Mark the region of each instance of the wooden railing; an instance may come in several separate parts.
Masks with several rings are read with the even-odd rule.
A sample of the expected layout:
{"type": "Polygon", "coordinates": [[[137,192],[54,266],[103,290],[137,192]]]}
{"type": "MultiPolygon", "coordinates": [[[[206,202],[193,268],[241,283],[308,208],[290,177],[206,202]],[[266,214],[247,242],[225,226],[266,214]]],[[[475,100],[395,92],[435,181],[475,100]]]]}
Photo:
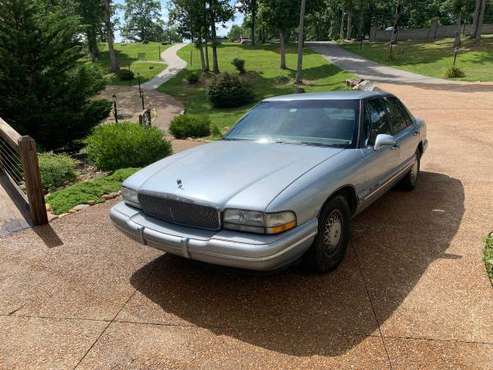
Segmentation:
{"type": "Polygon", "coordinates": [[[30,136],[22,136],[4,121],[0,117],[0,174],[4,174],[10,181],[22,197],[29,205],[31,220],[34,225],[42,225],[47,223],[48,221],[43,189],[40,174],[39,165],[35,141],[30,136]]]}

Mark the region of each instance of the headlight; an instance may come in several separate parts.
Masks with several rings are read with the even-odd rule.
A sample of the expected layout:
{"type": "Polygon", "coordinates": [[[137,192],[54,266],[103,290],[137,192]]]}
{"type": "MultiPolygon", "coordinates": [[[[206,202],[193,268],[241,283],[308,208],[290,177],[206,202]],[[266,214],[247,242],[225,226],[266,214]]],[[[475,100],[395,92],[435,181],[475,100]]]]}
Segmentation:
{"type": "Polygon", "coordinates": [[[140,204],[138,199],[138,195],[137,191],[129,188],[123,187],[122,188],[122,196],[125,203],[133,207],[140,208],[140,204]]]}
{"type": "Polygon", "coordinates": [[[264,234],[277,234],[291,229],[297,226],[296,215],[290,211],[275,213],[266,213],[255,211],[251,211],[235,209],[227,209],[224,213],[224,227],[225,229],[264,234]]]}

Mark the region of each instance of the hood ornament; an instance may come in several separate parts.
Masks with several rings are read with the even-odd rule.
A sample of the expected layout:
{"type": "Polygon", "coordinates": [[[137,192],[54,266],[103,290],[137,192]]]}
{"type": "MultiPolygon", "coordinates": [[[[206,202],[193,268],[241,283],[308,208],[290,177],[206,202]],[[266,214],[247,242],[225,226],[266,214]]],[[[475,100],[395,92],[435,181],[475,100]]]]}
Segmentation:
{"type": "Polygon", "coordinates": [[[176,180],[179,189],[182,190],[184,189],[182,180],[181,179],[177,179],[177,182],[176,180]]]}

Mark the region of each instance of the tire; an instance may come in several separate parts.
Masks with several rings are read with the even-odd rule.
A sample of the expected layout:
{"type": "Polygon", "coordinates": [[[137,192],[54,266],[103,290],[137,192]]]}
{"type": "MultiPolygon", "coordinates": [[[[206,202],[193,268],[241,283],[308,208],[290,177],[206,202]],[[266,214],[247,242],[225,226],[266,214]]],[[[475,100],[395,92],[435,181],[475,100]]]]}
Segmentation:
{"type": "Polygon", "coordinates": [[[318,232],[313,244],[303,257],[302,263],[303,267],[311,272],[324,273],[335,270],[344,258],[351,235],[351,227],[352,217],[350,208],[345,198],[341,195],[332,198],[325,204],[318,218],[319,219],[318,232]]]}
{"type": "Polygon", "coordinates": [[[420,153],[418,149],[415,154],[415,162],[408,174],[401,180],[400,184],[400,188],[407,191],[411,191],[415,189],[418,179],[420,171],[420,153]]]}

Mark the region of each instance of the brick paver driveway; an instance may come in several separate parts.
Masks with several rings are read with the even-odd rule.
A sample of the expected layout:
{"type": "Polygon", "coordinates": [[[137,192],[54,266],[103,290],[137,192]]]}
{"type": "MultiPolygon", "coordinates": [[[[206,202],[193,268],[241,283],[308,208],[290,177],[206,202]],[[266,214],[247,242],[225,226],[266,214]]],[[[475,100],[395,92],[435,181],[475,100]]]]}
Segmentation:
{"type": "Polygon", "coordinates": [[[428,120],[431,146],[424,159],[422,176],[415,193],[391,192],[355,220],[353,241],[347,258],[336,272],[321,276],[308,275],[294,269],[271,276],[248,275],[192,263],[137,245],[113,229],[107,218],[109,203],[53,222],[52,227],[25,231],[0,240],[0,367],[85,368],[325,368],[330,367],[381,368],[493,368],[493,290],[486,276],[481,257],[482,237],[493,228],[493,92],[491,87],[416,87],[395,85],[383,87],[401,96],[417,115],[428,120]]]}

